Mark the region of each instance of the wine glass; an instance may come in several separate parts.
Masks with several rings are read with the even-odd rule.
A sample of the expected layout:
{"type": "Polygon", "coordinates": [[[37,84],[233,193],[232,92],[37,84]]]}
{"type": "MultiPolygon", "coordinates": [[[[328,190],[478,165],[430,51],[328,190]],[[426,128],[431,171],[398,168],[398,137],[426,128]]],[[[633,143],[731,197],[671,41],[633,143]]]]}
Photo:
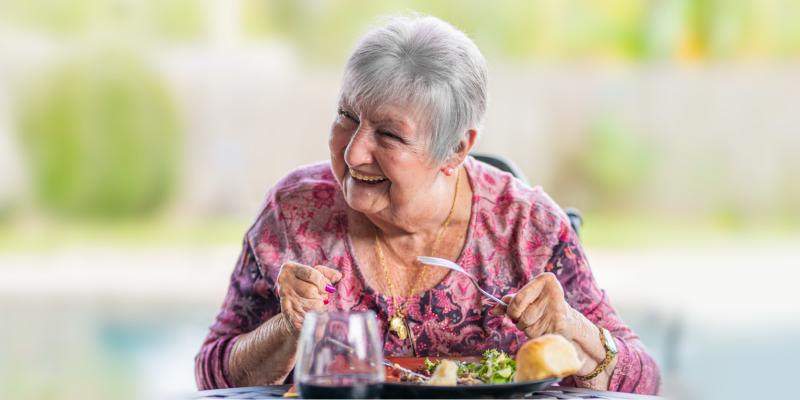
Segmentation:
{"type": "Polygon", "coordinates": [[[380,394],[381,385],[384,379],[383,350],[379,339],[376,318],[372,311],[352,313],[340,312],[311,313],[307,314],[301,331],[297,353],[294,378],[302,397],[307,398],[377,398],[380,394]]]}

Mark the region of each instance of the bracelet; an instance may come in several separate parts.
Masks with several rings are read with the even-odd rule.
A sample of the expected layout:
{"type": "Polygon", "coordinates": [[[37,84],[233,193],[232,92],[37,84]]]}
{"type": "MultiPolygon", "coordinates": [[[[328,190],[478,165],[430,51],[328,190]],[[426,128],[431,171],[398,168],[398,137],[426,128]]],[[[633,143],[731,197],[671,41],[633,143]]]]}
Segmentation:
{"type": "Polygon", "coordinates": [[[613,361],[616,356],[617,352],[616,344],[609,331],[601,327],[598,327],[600,339],[606,352],[605,358],[597,366],[591,373],[583,376],[576,376],[579,380],[585,381],[593,379],[606,370],[609,364],[613,361]]]}

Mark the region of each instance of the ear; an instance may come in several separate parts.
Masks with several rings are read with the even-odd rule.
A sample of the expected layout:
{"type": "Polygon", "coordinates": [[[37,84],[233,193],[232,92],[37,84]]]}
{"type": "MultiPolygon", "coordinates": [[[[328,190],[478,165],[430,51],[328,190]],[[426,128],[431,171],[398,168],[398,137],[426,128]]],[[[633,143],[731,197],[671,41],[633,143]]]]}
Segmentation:
{"type": "Polygon", "coordinates": [[[477,136],[477,129],[472,128],[466,131],[459,142],[454,153],[446,160],[442,166],[442,168],[450,168],[455,169],[461,165],[469,154],[475,144],[477,136]]]}

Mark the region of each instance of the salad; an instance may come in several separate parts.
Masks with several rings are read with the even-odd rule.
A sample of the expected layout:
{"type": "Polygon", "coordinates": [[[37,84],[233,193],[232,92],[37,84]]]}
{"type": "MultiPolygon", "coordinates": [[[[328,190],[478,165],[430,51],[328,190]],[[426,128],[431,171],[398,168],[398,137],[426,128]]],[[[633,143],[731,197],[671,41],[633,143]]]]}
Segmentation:
{"type": "Polygon", "coordinates": [[[493,384],[512,383],[516,369],[516,361],[505,352],[494,349],[485,351],[480,362],[468,362],[444,360],[434,361],[426,358],[425,363],[426,372],[430,375],[433,375],[443,362],[453,362],[457,367],[457,371],[456,375],[458,384],[479,384],[484,383],[493,384]]]}

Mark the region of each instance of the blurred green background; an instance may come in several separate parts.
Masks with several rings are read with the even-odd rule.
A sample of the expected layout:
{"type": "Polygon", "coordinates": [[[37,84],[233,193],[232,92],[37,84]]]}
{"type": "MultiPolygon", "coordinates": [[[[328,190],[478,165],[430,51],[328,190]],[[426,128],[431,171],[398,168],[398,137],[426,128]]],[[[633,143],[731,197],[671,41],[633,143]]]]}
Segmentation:
{"type": "Polygon", "coordinates": [[[659,360],[664,374],[664,393],[679,398],[725,398],[765,392],[759,382],[782,382],[792,365],[786,354],[800,354],[793,339],[800,330],[800,305],[791,282],[799,277],[800,215],[800,2],[787,0],[541,1],[206,1],[0,0],[0,315],[0,398],[161,398],[194,391],[192,359],[224,295],[241,240],[268,188],[292,168],[327,158],[327,130],[333,118],[342,67],[357,38],[383,16],[414,11],[435,15],[466,31],[484,53],[490,66],[490,107],[477,151],[507,156],[563,206],[579,207],[586,221],[582,237],[600,284],[659,360]],[[745,375],[737,366],[743,361],[776,366],[745,375]],[[744,388],[716,384],[734,377],[757,382],[744,388]]]}

